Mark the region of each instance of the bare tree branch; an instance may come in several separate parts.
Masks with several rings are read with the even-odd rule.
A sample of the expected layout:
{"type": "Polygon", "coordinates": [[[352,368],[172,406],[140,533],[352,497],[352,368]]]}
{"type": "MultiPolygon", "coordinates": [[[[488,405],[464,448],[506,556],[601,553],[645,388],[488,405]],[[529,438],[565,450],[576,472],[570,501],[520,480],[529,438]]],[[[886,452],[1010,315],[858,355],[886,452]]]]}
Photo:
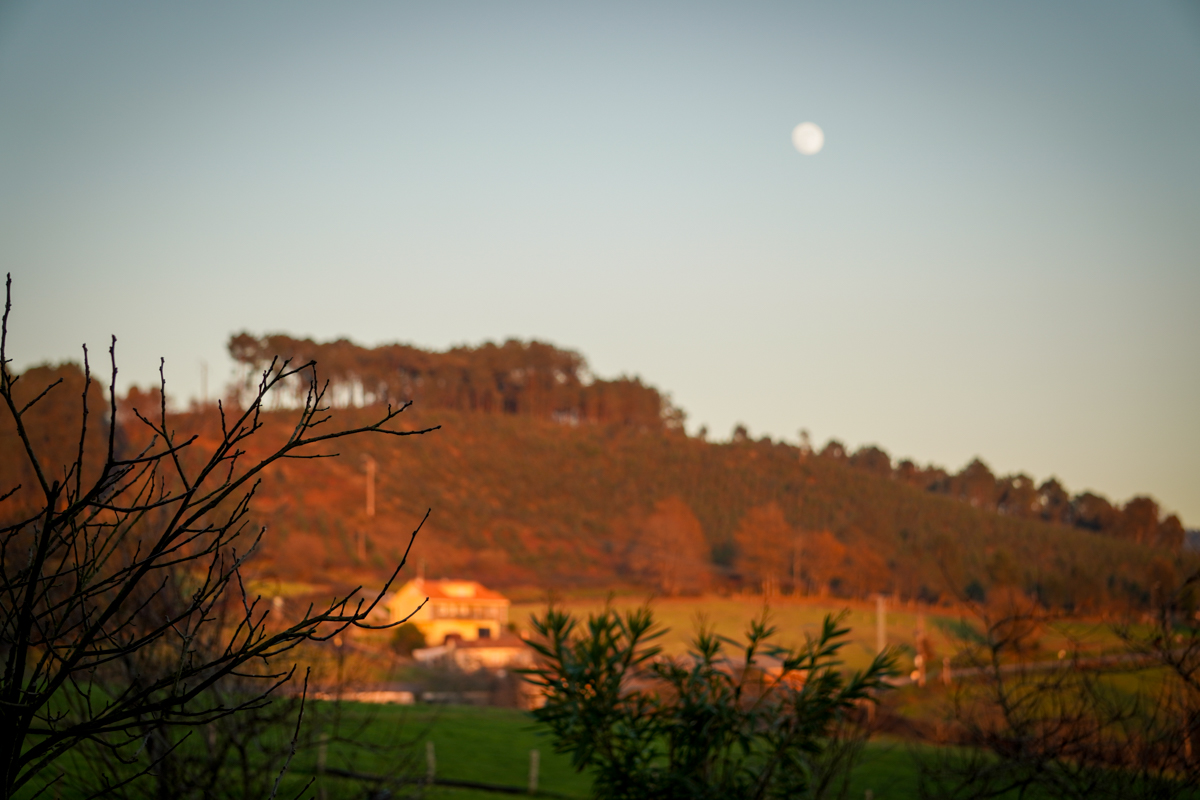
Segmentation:
{"type": "MultiPolygon", "coordinates": [[[[413,436],[438,429],[402,430],[393,425],[409,404],[388,408],[374,422],[342,430],[320,429],[331,420],[314,361],[297,366],[276,358],[262,375],[250,404],[232,414],[219,404],[220,436],[210,452],[198,453],[199,437],[177,435],[166,404],[165,366],[160,361],[160,394],[157,421],[134,409],[133,418],[151,440],[139,453],[118,448],[115,337],[110,345],[109,418],[101,459],[89,450],[97,428],[89,406],[93,384],[86,349],[78,444],[61,480],[51,476],[23,417],[54,385],[21,403],[6,347],[11,303],[11,276],[0,331],[0,399],[40,491],[36,514],[9,505],[21,495],[19,485],[0,497],[0,797],[7,797],[51,769],[63,755],[84,744],[122,757],[136,743],[157,748],[162,731],[200,726],[263,706],[295,670],[273,666],[303,641],[326,641],[351,627],[378,628],[367,620],[397,577],[425,520],[414,530],[400,563],[379,589],[364,593],[361,586],[280,626],[246,585],[243,571],[266,531],[250,524],[252,501],[264,470],[282,460],[333,457],[314,448],[358,435],[413,436]],[[306,398],[286,439],[248,462],[252,441],[263,433],[265,402],[296,378],[308,381],[306,398]],[[211,702],[212,692],[231,679],[242,687],[232,701],[211,702]]],[[[153,756],[168,759],[173,744],[153,756]]]]}

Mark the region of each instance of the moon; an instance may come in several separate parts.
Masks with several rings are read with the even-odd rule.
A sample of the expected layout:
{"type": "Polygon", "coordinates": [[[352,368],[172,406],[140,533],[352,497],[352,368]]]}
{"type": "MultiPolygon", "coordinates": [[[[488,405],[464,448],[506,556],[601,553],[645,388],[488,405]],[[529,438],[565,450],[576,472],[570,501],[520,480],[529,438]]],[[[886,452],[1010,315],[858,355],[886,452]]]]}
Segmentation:
{"type": "Polygon", "coordinates": [[[813,122],[802,122],[793,129],[791,136],[793,144],[798,152],[804,155],[813,155],[817,153],[823,148],[825,137],[821,128],[813,122]]]}

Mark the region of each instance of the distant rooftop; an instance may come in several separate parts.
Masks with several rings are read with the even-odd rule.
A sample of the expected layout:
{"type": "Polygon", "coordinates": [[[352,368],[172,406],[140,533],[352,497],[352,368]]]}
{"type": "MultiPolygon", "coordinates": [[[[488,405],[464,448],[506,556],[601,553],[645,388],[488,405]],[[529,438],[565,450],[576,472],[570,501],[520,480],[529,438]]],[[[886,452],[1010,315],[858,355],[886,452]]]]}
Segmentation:
{"type": "Polygon", "coordinates": [[[417,579],[405,585],[401,591],[412,591],[417,594],[426,596],[432,599],[470,599],[503,601],[507,599],[498,592],[488,589],[476,581],[446,579],[428,580],[417,579]]]}

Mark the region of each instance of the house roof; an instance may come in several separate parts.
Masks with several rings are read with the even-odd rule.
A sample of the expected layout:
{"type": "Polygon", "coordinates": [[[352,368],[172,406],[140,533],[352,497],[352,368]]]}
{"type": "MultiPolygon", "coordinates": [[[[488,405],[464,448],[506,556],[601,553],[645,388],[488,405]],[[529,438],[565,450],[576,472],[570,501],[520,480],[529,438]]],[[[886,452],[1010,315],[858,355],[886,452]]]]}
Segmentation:
{"type": "Polygon", "coordinates": [[[507,602],[507,598],[498,592],[488,589],[476,581],[446,579],[428,580],[416,579],[405,584],[401,589],[400,593],[412,593],[425,596],[432,600],[471,600],[500,601],[507,602]]]}

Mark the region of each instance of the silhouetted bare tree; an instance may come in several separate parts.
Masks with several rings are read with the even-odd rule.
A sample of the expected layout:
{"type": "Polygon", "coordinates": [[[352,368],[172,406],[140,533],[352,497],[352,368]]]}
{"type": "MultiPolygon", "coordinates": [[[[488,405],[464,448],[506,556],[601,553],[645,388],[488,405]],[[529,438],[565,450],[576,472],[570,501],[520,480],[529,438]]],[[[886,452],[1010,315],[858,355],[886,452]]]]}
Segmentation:
{"type": "Polygon", "coordinates": [[[408,405],[388,409],[369,425],[332,431],[325,385],[318,382],[315,362],[271,361],[244,410],[219,407],[220,434],[212,439],[180,438],[171,427],[162,384],[156,418],[135,411],[137,421],[154,435],[142,451],[124,454],[118,445],[115,340],[112,347],[108,418],[98,422],[88,400],[94,389],[84,349],[84,385],[75,458],[59,466],[41,455],[46,437],[69,435],[62,431],[33,431],[27,423],[37,406],[62,383],[26,388],[11,370],[7,336],[11,304],[10,276],[0,339],[0,406],[13,441],[32,484],[0,487],[0,798],[54,779],[59,760],[85,741],[127,761],[140,745],[152,752],[151,769],[165,762],[173,746],[170,739],[149,734],[184,726],[208,726],[228,716],[264,706],[272,692],[293,676],[295,665],[281,666],[281,657],[306,640],[327,640],[350,626],[369,627],[368,616],[403,565],[417,533],[414,529],[401,563],[378,592],[363,595],[360,588],[280,624],[243,581],[243,566],[266,530],[251,526],[247,515],[262,471],[282,459],[328,457],[323,445],[356,435],[408,436],[433,430],[395,430],[390,426],[408,405]],[[276,389],[299,380],[307,382],[307,394],[287,437],[264,445],[263,416],[265,399],[276,389]],[[96,456],[97,429],[106,433],[96,456]]]}
{"type": "Polygon", "coordinates": [[[1200,728],[1200,636],[1195,613],[1195,588],[1199,575],[1160,596],[1156,616],[1112,627],[1123,647],[1099,653],[1078,643],[1055,654],[1042,652],[1037,641],[1049,628],[1067,620],[1013,589],[979,607],[982,628],[960,654],[952,700],[949,739],[967,747],[925,751],[921,760],[922,796],[933,798],[985,798],[1029,795],[1069,798],[1193,798],[1200,789],[1200,760],[1192,748],[1200,728]]]}

